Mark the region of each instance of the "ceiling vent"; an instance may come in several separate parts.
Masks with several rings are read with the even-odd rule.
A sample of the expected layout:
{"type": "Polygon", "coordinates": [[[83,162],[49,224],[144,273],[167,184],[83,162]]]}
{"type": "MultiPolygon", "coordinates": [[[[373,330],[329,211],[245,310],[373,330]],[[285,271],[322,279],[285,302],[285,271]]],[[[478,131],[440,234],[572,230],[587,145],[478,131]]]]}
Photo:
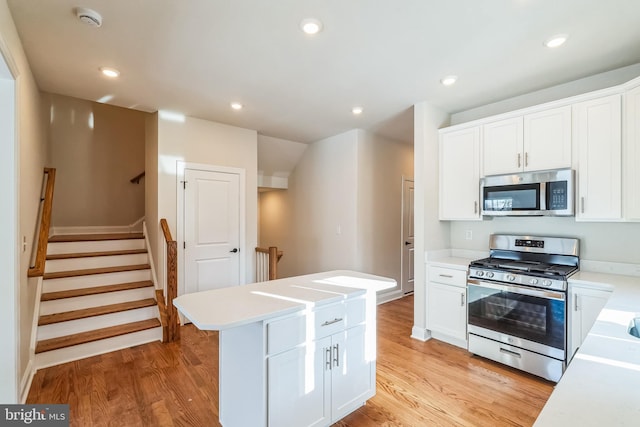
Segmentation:
{"type": "Polygon", "coordinates": [[[84,23],[94,27],[100,27],[102,24],[102,18],[100,14],[94,10],[80,7],[76,7],[75,11],[77,18],[84,23]]]}

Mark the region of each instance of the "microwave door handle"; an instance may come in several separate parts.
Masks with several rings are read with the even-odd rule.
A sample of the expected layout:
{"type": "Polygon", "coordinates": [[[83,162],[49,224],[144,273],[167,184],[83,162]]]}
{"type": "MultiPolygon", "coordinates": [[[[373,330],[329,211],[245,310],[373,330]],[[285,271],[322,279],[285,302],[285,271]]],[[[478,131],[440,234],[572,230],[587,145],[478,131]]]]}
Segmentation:
{"type": "Polygon", "coordinates": [[[545,211],[547,210],[547,193],[546,188],[547,190],[547,184],[546,182],[542,182],[541,184],[540,182],[540,210],[545,211]]]}

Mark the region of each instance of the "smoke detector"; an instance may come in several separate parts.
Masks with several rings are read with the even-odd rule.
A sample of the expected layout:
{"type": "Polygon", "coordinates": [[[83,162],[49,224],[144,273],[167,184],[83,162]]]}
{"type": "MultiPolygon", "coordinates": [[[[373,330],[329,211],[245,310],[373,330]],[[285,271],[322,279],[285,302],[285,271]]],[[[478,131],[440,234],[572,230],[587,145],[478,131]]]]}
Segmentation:
{"type": "Polygon", "coordinates": [[[101,15],[97,12],[91,9],[79,7],[76,7],[75,11],[77,18],[84,23],[94,27],[100,27],[102,24],[102,19],[101,15]]]}

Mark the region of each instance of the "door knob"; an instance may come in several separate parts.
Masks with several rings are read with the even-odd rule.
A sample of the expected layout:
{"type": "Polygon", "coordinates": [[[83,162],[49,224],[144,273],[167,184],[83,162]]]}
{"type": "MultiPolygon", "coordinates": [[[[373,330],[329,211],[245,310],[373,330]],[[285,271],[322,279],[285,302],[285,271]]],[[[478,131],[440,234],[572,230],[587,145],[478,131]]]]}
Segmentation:
{"type": "Polygon", "coordinates": [[[239,249],[237,248],[235,248],[230,251],[231,253],[235,253],[239,252],[239,249]]]}

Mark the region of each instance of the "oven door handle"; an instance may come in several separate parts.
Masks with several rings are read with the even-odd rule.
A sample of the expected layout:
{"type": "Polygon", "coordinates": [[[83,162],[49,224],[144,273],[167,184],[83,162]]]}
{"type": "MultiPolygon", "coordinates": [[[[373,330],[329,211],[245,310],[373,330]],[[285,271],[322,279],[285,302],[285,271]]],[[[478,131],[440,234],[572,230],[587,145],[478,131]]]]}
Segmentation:
{"type": "Polygon", "coordinates": [[[567,300],[564,293],[545,290],[512,285],[500,284],[477,280],[469,278],[466,284],[475,286],[493,289],[508,292],[516,293],[531,296],[563,301],[567,300]]]}

